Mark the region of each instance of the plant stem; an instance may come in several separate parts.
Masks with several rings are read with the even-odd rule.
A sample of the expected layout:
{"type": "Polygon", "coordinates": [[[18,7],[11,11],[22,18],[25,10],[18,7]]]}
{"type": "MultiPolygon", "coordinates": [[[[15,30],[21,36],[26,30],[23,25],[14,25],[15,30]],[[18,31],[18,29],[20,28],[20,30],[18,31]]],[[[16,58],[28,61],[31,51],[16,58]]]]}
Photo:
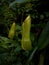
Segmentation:
{"type": "Polygon", "coordinates": [[[36,46],[35,48],[31,54],[28,60],[27,59],[27,64],[25,65],[29,65],[29,63],[32,59],[33,58],[35,53],[38,48],[36,46]]]}
{"type": "Polygon", "coordinates": [[[39,64],[37,65],[43,65],[44,63],[44,57],[42,53],[41,52],[40,57],[39,64]]]}

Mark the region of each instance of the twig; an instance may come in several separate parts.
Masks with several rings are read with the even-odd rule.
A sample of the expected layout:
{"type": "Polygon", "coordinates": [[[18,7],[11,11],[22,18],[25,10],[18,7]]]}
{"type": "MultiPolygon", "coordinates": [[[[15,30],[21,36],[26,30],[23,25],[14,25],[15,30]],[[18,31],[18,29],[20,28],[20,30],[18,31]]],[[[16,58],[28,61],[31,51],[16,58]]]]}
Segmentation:
{"type": "Polygon", "coordinates": [[[32,52],[28,60],[27,59],[27,64],[25,65],[29,65],[29,63],[32,59],[33,58],[35,53],[38,48],[36,46],[33,52],[32,52]]]}
{"type": "Polygon", "coordinates": [[[34,55],[37,49],[37,46],[31,54],[28,60],[28,62],[30,62],[34,55]]]}

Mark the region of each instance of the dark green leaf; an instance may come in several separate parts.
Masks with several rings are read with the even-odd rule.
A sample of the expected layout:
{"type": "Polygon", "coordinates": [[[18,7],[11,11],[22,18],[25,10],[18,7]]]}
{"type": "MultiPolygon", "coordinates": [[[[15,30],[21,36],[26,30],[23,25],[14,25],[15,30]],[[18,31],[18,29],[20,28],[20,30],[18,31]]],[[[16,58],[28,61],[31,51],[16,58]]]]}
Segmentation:
{"type": "Polygon", "coordinates": [[[41,49],[45,48],[48,44],[49,42],[49,21],[46,26],[43,30],[39,38],[38,43],[38,48],[41,49]]]}

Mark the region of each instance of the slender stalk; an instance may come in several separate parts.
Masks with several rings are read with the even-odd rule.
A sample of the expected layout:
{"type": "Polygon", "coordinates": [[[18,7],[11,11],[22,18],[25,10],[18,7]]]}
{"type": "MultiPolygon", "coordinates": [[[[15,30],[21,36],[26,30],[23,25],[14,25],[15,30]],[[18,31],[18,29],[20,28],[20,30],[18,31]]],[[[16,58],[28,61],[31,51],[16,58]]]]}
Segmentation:
{"type": "Polygon", "coordinates": [[[33,52],[32,52],[28,60],[27,61],[26,65],[29,65],[29,63],[32,59],[33,58],[35,53],[38,48],[36,46],[33,52]]]}

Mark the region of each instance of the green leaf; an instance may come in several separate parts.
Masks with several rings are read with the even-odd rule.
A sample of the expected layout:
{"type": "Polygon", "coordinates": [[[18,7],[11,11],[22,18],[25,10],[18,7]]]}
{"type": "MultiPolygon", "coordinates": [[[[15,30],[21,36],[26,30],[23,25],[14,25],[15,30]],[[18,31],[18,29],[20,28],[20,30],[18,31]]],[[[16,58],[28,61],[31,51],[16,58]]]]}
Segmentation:
{"type": "Polygon", "coordinates": [[[17,48],[13,51],[18,52],[22,49],[21,48],[20,45],[19,47],[18,45],[17,48]]]}
{"type": "Polygon", "coordinates": [[[43,30],[39,38],[38,43],[38,48],[41,49],[45,48],[49,43],[49,21],[46,26],[43,30]]]}
{"type": "Polygon", "coordinates": [[[9,7],[11,7],[17,3],[19,4],[23,3],[30,2],[30,0],[17,0],[13,1],[12,3],[10,3],[9,7]]]}
{"type": "Polygon", "coordinates": [[[8,38],[0,36],[0,42],[10,43],[8,42],[10,42],[8,38]]]}
{"type": "Polygon", "coordinates": [[[34,35],[31,31],[30,35],[31,41],[34,42],[34,38],[35,40],[34,35]]]}
{"type": "Polygon", "coordinates": [[[0,36],[0,47],[7,48],[8,48],[8,45],[6,44],[10,43],[10,40],[8,38],[0,36]]]}
{"type": "Polygon", "coordinates": [[[20,27],[17,23],[16,30],[21,30],[21,25],[20,27]]]}

